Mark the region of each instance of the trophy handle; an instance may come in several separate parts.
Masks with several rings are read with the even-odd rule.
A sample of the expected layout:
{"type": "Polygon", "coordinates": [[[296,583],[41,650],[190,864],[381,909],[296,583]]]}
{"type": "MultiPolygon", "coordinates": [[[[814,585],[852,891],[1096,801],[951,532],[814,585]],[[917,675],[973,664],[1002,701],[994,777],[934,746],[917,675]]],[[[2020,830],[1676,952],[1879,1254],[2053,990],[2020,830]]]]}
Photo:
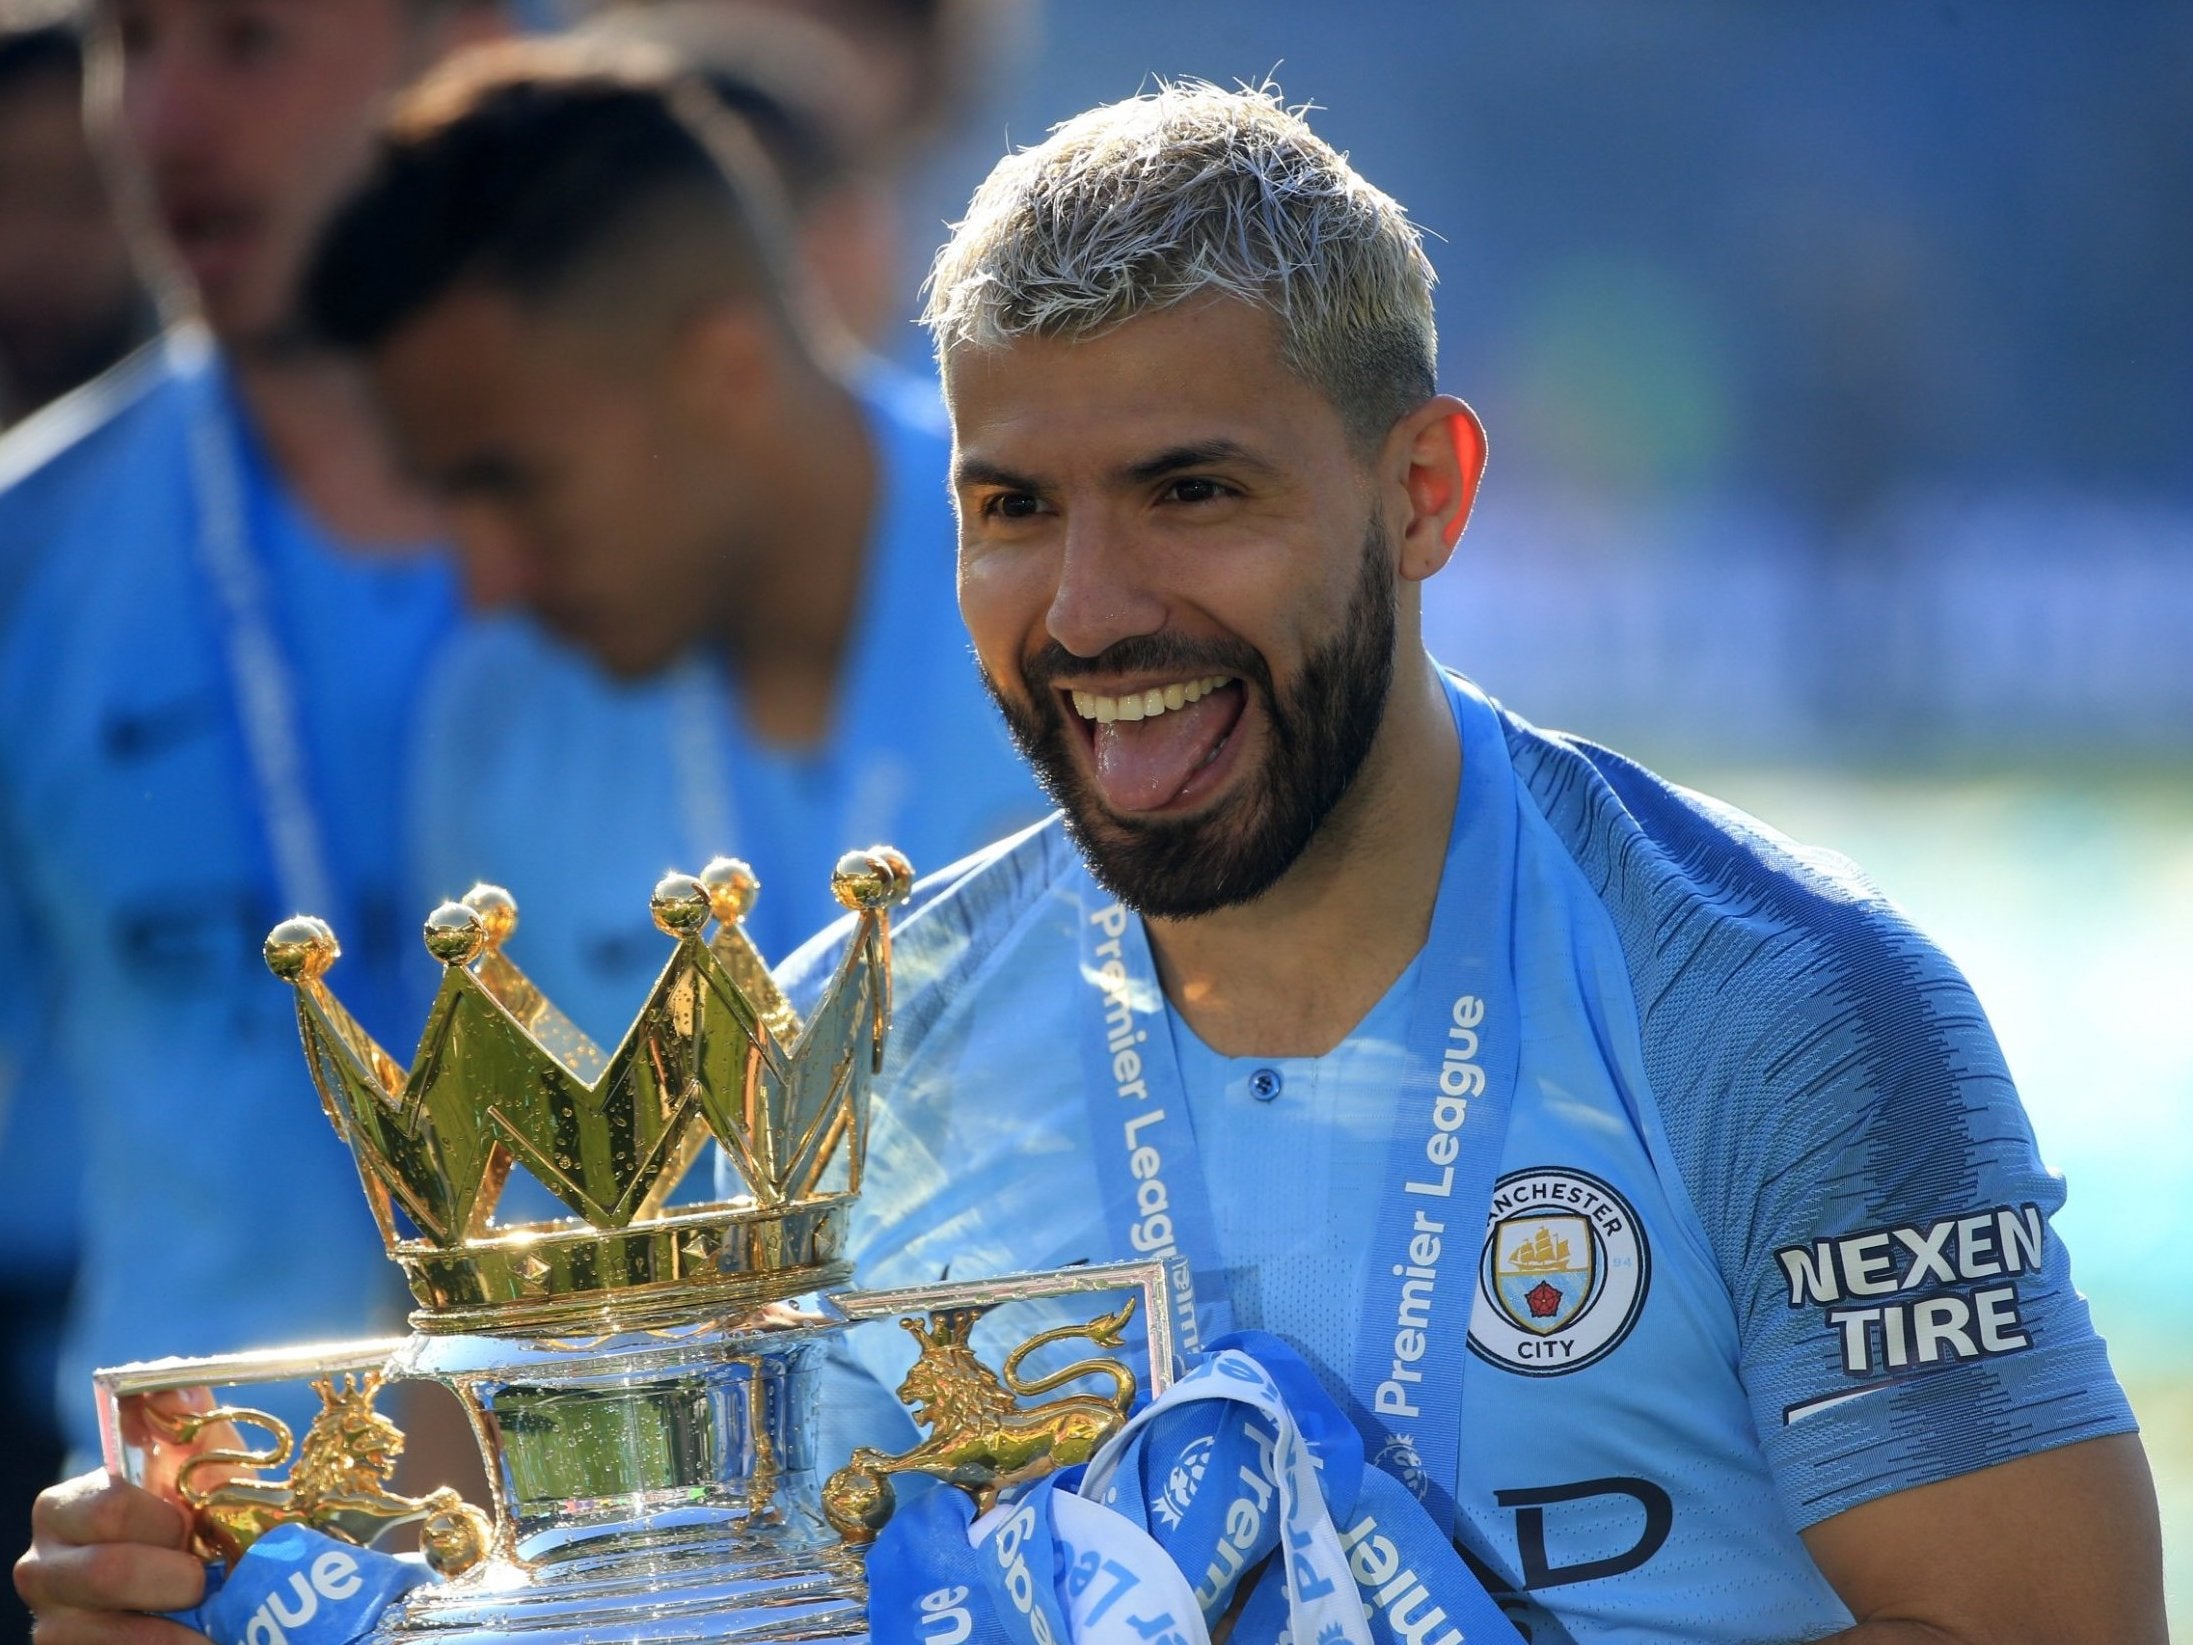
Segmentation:
{"type": "Polygon", "coordinates": [[[414,1498],[388,1488],[405,1437],[396,1424],[373,1408],[390,1360],[404,1341],[390,1339],[322,1347],[152,1362],[100,1371],[93,1376],[105,1463],[111,1474],[176,1499],[191,1517],[193,1550],[203,1559],[233,1563],[274,1526],[295,1522],[363,1548],[400,1523],[421,1523],[420,1541],[429,1566],[444,1576],[460,1575],[486,1559],[493,1541],[489,1520],[448,1486],[414,1498]],[[323,1406],[299,1441],[282,1420],[244,1404],[211,1405],[203,1390],[309,1379],[323,1406]],[[274,1444],[257,1450],[241,1443],[238,1427],[260,1428],[274,1444]],[[262,1472],[287,1463],[290,1471],[277,1479],[262,1472]]]}
{"type": "Polygon", "coordinates": [[[839,1293],[830,1300],[851,1320],[895,1317],[920,1345],[920,1356],[897,1392],[928,1436],[897,1456],[861,1446],[823,1485],[824,1516],[849,1545],[871,1543],[894,1511],[893,1474],[923,1473],[964,1489],[985,1512],[1003,1490],[1089,1460],[1126,1422],[1138,1391],[1136,1375],[1117,1359],[1091,1356],[1030,1381],[1019,1370],[1031,1352],[1052,1343],[1083,1338],[1099,1348],[1123,1348],[1126,1328],[1139,1304],[1148,1326],[1148,1384],[1152,1398],[1164,1391],[1177,1376],[1172,1287],[1165,1263],[1143,1261],[884,1291],[839,1293]],[[1124,1290],[1138,1293],[1111,1314],[1045,1331],[1020,1342],[994,1373],[975,1356],[968,1343],[974,1325],[987,1311],[1007,1303],[1124,1290]],[[1028,1406],[1020,1401],[1090,1378],[1109,1383],[1108,1394],[1076,1393],[1028,1406]]]}

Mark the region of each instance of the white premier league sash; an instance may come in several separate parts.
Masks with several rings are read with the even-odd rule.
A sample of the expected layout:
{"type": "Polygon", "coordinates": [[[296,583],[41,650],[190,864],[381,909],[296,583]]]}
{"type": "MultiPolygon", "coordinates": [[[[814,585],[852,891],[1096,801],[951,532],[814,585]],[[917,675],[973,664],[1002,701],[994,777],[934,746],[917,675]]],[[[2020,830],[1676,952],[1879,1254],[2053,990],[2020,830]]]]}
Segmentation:
{"type": "MultiPolygon", "coordinates": [[[[1429,936],[1410,1007],[1405,1069],[1393,1108],[1384,1193],[1366,1212],[1376,1223],[1350,1389],[1375,1463],[1404,1483],[1445,1531],[1453,1533],[1467,1331],[1475,1293],[1475,1260],[1497,1172],[1520,1052],[1511,958],[1516,819],[1509,760],[1496,713],[1473,689],[1450,677],[1447,683],[1463,751],[1463,777],[1429,936]]],[[[1190,1348],[1229,1327],[1208,1194],[1163,994],[1140,922],[1082,871],[1080,974],[1092,993],[1082,1038],[1084,1080],[1108,1221],[1118,1256],[1158,1256],[1192,1277],[1194,1292],[1180,1335],[1190,1348]]]]}

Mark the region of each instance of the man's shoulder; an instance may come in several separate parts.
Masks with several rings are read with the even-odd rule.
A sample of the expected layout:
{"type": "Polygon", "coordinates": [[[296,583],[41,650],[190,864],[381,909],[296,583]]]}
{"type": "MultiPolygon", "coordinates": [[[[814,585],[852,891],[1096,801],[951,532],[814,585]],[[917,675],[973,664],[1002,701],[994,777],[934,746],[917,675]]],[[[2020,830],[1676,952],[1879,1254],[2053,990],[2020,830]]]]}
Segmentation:
{"type": "Polygon", "coordinates": [[[1671,918],[1742,922],[1754,930],[1783,929],[1792,936],[1847,942],[1860,932],[1910,931],[1908,922],[1851,860],[1837,852],[1800,843],[1732,805],[1669,780],[1622,754],[1566,733],[1544,731],[1504,712],[1507,747],[1528,806],[1576,867],[1629,945],[1639,920],[1657,925],[1671,918]]]}
{"type": "Polygon", "coordinates": [[[890,367],[864,374],[855,389],[875,441],[880,480],[880,509],[874,524],[875,535],[888,549],[925,551],[943,531],[949,543],[955,536],[948,486],[950,433],[935,383],[922,381],[890,367]]]}
{"type": "Polygon", "coordinates": [[[148,343],[94,379],[37,412],[0,437],[0,509],[12,509],[57,490],[112,482],[110,464],[125,460],[149,431],[169,426],[186,376],[196,356],[194,345],[187,339],[160,338],[148,343]]]}
{"type": "Polygon", "coordinates": [[[1820,1124],[1887,1099],[1917,1122],[1969,1104],[1975,1079],[2000,1069],[2000,1052],[1968,984],[1948,957],[1846,857],[1796,842],[1736,808],[1668,781],[1611,750],[1509,719],[1508,741],[1520,788],[1612,929],[1631,983],[1645,1064],[1666,1115],[1679,1132],[1704,1119],[1693,1100],[1703,1089],[1722,1090],[1733,1106],[1722,1121],[1737,1124],[1806,1110],[1820,1124]]]}
{"type": "Polygon", "coordinates": [[[181,453],[180,410],[192,356],[188,340],[158,339],[0,436],[0,622],[13,614],[40,567],[72,558],[64,546],[88,532],[97,536],[105,553],[116,552],[146,488],[181,453]]]}

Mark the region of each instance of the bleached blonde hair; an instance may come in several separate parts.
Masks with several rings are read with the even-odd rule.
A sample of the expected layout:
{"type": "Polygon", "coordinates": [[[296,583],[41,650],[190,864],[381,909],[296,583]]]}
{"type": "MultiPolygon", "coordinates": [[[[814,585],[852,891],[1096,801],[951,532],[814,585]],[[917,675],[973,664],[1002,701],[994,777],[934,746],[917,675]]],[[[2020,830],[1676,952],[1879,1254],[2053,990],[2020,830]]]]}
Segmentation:
{"type": "Polygon", "coordinates": [[[929,272],[924,315],[941,366],[961,346],[992,347],[1026,335],[1079,339],[1207,293],[1258,303],[1276,316],[1286,365],[1329,397],[1356,439],[1374,445],[1398,418],[1435,392],[1434,273],[1403,207],[1366,181],[1267,85],[1233,90],[1186,80],[1085,113],[1055,128],[1044,143],[1006,156],[983,183],[929,272]]]}

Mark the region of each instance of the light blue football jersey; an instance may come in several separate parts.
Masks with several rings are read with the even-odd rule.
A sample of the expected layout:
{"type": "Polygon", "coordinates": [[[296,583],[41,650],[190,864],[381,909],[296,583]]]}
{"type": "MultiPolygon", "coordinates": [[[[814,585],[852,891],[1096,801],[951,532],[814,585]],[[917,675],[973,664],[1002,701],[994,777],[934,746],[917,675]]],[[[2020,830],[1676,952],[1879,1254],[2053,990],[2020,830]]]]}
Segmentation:
{"type": "Polygon", "coordinates": [[[372,1030],[393,1039],[416,1028],[436,978],[398,893],[400,748],[425,658],[454,615],[452,580],[435,554],[348,554],[306,517],[272,472],[205,338],[187,329],[166,338],[0,440],[0,895],[11,930],[0,987],[43,1005],[0,1176],[31,1157],[25,1126],[73,1123],[58,1170],[82,1169],[82,1264],[62,1373],[64,1413],[76,1444],[95,1445],[88,1372],[100,1364],[379,1333],[402,1319],[402,1285],[381,1249],[350,1155],[330,1129],[300,1052],[291,993],[268,975],[259,951],[268,928],[289,913],[240,716],[226,624],[200,549],[202,467],[192,441],[210,431],[231,449],[242,537],[264,588],[267,626],[293,681],[302,772],[337,897],[327,909],[346,950],[336,984],[372,1030]]]}
{"type": "Polygon", "coordinates": [[[763,954],[779,958],[843,912],[830,891],[830,871],[843,851],[883,841],[897,845],[918,865],[940,867],[1035,820],[1046,808],[1032,777],[1013,753],[981,686],[954,600],[955,524],[945,483],[949,457],[933,387],[872,382],[862,397],[878,452],[877,511],[833,729],[820,748],[793,752],[757,741],[744,726],[736,686],[716,658],[695,652],[660,678],[622,684],[524,619],[500,620],[459,631],[437,668],[424,714],[413,819],[414,882],[421,911],[483,879],[507,887],[520,903],[521,930],[510,952],[559,1007],[596,1040],[612,1045],[637,1012],[670,952],[647,907],[655,880],[675,868],[692,873],[721,852],[746,858],[763,878],[760,897],[744,923],[763,954]]]}
{"type": "MultiPolygon", "coordinates": [[[[1456,684],[1465,751],[1462,804],[1513,806],[1518,829],[1513,883],[1472,889],[1513,900],[1512,977],[1522,1045],[1495,1188],[1456,1279],[1477,1289],[1460,1366],[1459,1541],[1533,1645],[1647,1640],[1788,1642],[1848,1627],[1850,1616],[1805,1553],[1800,1530],[1868,1499],[2077,1440],[2133,1428],[2049,1220],[2064,1190],[2043,1165],[1981,1010],[1956,970],[1841,858],[1808,849],[1597,747],[1530,727],[1456,684]]],[[[854,1234],[862,1284],[892,1286],[1130,1257],[1109,1232],[1079,1041],[1093,1006],[1077,930],[1083,870],[1055,819],[927,882],[895,929],[896,1018],[854,1234]]],[[[1223,1271],[1236,1322],[1289,1337],[1338,1390],[1355,1364],[1412,988],[1442,964],[1427,951],[1343,1046],[1324,1058],[1218,1058],[1172,1021],[1219,1248],[1196,1263],[1223,1271]]],[[[885,1332],[859,1333],[848,1356],[888,1387],[908,1356],[885,1332]]],[[[815,993],[835,948],[827,935],[783,968],[795,998],[815,993]]]]}

